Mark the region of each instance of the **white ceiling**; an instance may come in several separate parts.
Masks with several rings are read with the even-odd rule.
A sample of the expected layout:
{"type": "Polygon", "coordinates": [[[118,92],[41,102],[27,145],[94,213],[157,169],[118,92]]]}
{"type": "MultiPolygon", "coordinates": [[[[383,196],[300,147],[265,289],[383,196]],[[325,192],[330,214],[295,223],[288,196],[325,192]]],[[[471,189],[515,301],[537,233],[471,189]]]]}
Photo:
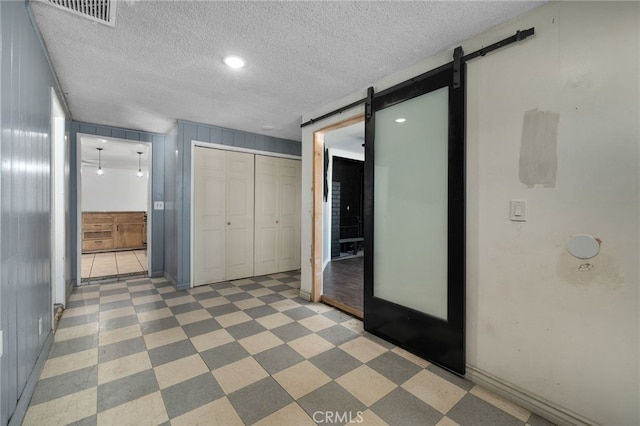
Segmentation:
{"type": "Polygon", "coordinates": [[[163,1],[119,0],[115,28],[93,22],[54,8],[41,0],[30,3],[74,120],[161,133],[168,131],[177,118],[300,141],[301,116],[357,90],[361,90],[390,74],[406,68],[436,53],[448,49],[496,25],[539,6],[542,2],[518,1],[420,1],[416,2],[374,1],[353,2],[349,1],[163,1]],[[229,69],[220,61],[227,54],[240,55],[247,60],[248,66],[240,70],[229,69]],[[263,130],[262,126],[272,126],[273,130],[263,130]]]}
{"type": "Polygon", "coordinates": [[[364,121],[362,121],[351,125],[328,132],[324,135],[324,142],[326,147],[341,150],[360,155],[364,155],[364,146],[365,136],[364,121]]]}
{"type": "Polygon", "coordinates": [[[143,143],[127,142],[109,138],[105,138],[81,136],[81,160],[83,166],[98,167],[99,156],[97,148],[102,148],[101,157],[101,163],[103,168],[109,168],[137,170],[139,162],[137,152],[142,152],[140,159],[142,171],[146,170],[149,156],[149,144],[143,143]]]}

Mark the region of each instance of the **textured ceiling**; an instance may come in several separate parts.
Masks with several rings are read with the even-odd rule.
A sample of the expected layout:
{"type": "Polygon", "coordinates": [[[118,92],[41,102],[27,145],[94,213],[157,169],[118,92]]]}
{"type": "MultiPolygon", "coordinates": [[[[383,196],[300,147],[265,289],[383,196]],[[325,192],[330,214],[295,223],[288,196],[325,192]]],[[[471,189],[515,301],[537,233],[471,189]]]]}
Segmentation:
{"type": "Polygon", "coordinates": [[[541,4],[527,1],[466,2],[454,1],[388,2],[314,1],[260,2],[238,1],[151,1],[119,0],[115,28],[108,27],[51,7],[44,0],[30,3],[74,119],[88,122],[161,133],[170,129],[177,118],[300,141],[300,116],[354,91],[363,89],[385,76],[403,69],[541,4]],[[247,67],[240,70],[229,69],[220,60],[227,54],[240,55],[248,61],[247,67]],[[273,126],[272,130],[263,130],[262,126],[273,126]]]}
{"type": "Polygon", "coordinates": [[[140,163],[143,170],[146,170],[149,156],[149,145],[144,143],[138,143],[119,141],[109,138],[105,138],[81,136],[81,161],[83,166],[97,167],[99,158],[98,152],[96,148],[102,148],[101,159],[102,166],[106,168],[127,169],[137,170],[139,162],[137,152],[142,152],[140,159],[140,163]]]}

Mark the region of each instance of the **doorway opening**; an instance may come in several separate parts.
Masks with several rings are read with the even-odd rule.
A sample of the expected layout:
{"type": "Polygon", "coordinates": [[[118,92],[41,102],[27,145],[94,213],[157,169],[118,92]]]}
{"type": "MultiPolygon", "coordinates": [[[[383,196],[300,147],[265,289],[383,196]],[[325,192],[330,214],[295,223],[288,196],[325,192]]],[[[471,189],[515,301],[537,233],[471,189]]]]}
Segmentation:
{"type": "Polygon", "coordinates": [[[363,202],[364,186],[364,118],[362,114],[314,133],[314,159],[322,158],[322,163],[314,165],[314,206],[314,250],[321,249],[314,254],[323,261],[314,265],[313,299],[326,303],[362,319],[363,315],[364,283],[364,239],[363,218],[364,206],[363,202]]]}
{"type": "Polygon", "coordinates": [[[67,282],[70,278],[70,270],[66,270],[70,259],[69,253],[67,221],[69,204],[68,185],[69,178],[67,169],[69,158],[69,146],[65,128],[66,116],[55,90],[51,88],[51,121],[52,125],[51,162],[52,166],[51,175],[51,239],[52,257],[51,266],[52,324],[55,324],[56,305],[66,305],[66,293],[67,282]]]}
{"type": "Polygon", "coordinates": [[[78,253],[80,258],[78,262],[81,283],[85,284],[131,278],[135,276],[149,276],[151,255],[151,160],[152,150],[151,143],[87,135],[78,135],[78,157],[79,161],[78,192],[78,253]]]}

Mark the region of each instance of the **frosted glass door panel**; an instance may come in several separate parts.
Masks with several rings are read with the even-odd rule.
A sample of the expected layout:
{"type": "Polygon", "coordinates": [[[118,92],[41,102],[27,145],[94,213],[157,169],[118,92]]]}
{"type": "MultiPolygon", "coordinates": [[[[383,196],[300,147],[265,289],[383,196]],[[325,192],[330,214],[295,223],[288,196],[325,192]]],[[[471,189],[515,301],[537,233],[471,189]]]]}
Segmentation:
{"type": "Polygon", "coordinates": [[[448,130],[449,90],[447,86],[376,112],[375,121],[374,225],[375,244],[373,256],[374,286],[373,296],[443,319],[447,321],[447,259],[448,141],[448,130]]]}

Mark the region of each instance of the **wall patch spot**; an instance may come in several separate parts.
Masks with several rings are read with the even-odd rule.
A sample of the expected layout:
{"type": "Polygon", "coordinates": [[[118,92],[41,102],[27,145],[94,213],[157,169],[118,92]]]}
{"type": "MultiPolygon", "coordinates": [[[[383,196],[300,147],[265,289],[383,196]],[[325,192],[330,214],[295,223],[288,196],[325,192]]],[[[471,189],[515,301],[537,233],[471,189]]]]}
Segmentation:
{"type": "Polygon", "coordinates": [[[559,117],[558,113],[535,109],[525,112],[524,117],[520,151],[519,170],[519,181],[531,189],[536,185],[542,185],[546,188],[553,188],[556,184],[557,162],[557,136],[559,117]]]}

